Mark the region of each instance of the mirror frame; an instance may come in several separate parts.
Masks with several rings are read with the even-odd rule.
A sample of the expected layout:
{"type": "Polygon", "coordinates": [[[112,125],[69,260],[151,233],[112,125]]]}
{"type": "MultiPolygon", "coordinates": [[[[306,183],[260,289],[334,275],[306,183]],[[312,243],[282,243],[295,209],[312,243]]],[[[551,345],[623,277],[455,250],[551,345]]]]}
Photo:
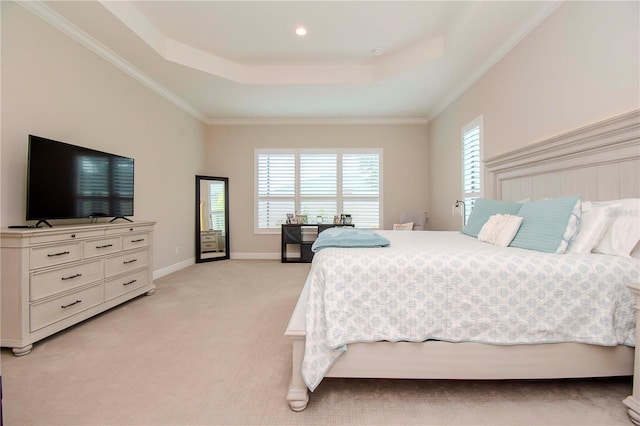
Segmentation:
{"type": "Polygon", "coordinates": [[[221,260],[230,258],[229,243],[229,204],[228,193],[229,195],[228,181],[228,177],[219,177],[196,175],[195,220],[195,250],[196,254],[195,259],[195,263],[200,263],[221,260]],[[200,204],[201,200],[200,196],[201,192],[200,188],[203,181],[219,181],[224,183],[225,205],[225,252],[223,256],[211,257],[202,257],[201,249],[201,236],[200,223],[201,219],[200,214],[200,204]]]}

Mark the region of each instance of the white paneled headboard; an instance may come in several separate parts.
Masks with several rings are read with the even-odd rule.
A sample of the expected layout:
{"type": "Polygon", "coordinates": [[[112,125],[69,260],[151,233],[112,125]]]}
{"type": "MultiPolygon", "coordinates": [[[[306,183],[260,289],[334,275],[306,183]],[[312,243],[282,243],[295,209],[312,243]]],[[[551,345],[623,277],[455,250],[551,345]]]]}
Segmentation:
{"type": "Polygon", "coordinates": [[[574,195],[581,195],[583,199],[593,201],[640,197],[640,110],[635,110],[546,140],[518,150],[491,158],[484,163],[488,172],[491,198],[515,201],[524,199],[537,200],[544,198],[574,195]]]}

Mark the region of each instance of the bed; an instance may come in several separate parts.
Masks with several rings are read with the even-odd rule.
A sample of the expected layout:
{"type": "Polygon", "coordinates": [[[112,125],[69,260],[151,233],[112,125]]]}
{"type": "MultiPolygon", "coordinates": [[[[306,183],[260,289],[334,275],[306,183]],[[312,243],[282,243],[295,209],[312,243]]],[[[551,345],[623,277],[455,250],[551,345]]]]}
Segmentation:
{"type": "MultiPolygon", "coordinates": [[[[511,247],[485,251],[487,245],[461,233],[381,231],[380,235],[392,241],[389,248],[331,248],[318,252],[285,334],[292,339],[292,376],[286,400],[293,411],[303,410],[309,402],[309,390],[319,385],[324,377],[450,379],[522,379],[618,376],[634,374],[635,315],[633,294],[626,287],[639,279],[638,261],[605,255],[548,255],[511,247]],[[384,331],[358,326],[359,320],[349,322],[349,315],[339,318],[342,307],[353,316],[354,306],[344,303],[352,298],[351,289],[335,289],[326,274],[345,274],[337,280],[356,282],[354,273],[363,274],[378,285],[386,283],[385,275],[399,269],[404,257],[404,267],[414,265],[414,272],[402,278],[413,293],[384,289],[394,300],[394,309],[402,310],[404,301],[418,300],[426,294],[436,294],[436,298],[426,302],[430,308],[407,313],[408,323],[394,324],[379,321],[384,331]],[[546,332],[534,337],[524,333],[524,325],[513,320],[519,317],[533,319],[539,317],[566,326],[556,334],[546,332]],[[602,312],[588,325],[583,312],[572,319],[567,303],[589,304],[606,286],[611,293],[605,297],[610,303],[609,307],[590,304],[591,312],[602,312]],[[511,264],[515,274],[497,270],[493,279],[511,283],[512,289],[493,290],[475,280],[497,268],[503,261],[511,264]],[[536,291],[526,269],[540,263],[557,269],[536,291]],[[432,266],[423,264],[436,257],[441,268],[436,276],[448,276],[441,289],[432,279],[424,290],[416,288],[432,266]],[[429,323],[431,310],[440,316],[449,311],[458,313],[448,318],[446,325],[424,331],[413,326],[418,317],[429,323]],[[538,290],[554,295],[556,307],[537,304],[538,290]],[[590,277],[580,281],[582,291],[567,289],[578,270],[590,277]],[[499,307],[490,305],[500,296],[512,302],[522,299],[529,302],[499,307]],[[348,271],[357,256],[370,261],[348,271]],[[379,270],[395,250],[395,264],[379,270]],[[321,324],[326,317],[338,320],[340,326],[321,324]],[[473,330],[472,336],[463,335],[461,330],[472,328],[479,323],[484,325],[473,330]],[[317,302],[335,297],[325,308],[317,302]],[[600,326],[607,333],[591,333],[600,326]],[[503,313],[508,321],[501,321],[497,313],[503,313]],[[476,287],[483,287],[485,292],[474,292],[476,287]],[[596,276],[608,277],[600,283],[596,276]],[[472,308],[483,305],[485,311],[472,308]],[[367,270],[377,264],[378,270],[367,270]],[[485,317],[492,321],[476,321],[485,317]]],[[[486,161],[491,198],[502,200],[539,199],[579,194],[586,200],[607,200],[640,197],[640,111],[634,111],[550,139],[520,150],[486,161]]],[[[638,399],[632,395],[625,401],[633,421],[638,421],[638,399]]],[[[360,297],[373,297],[357,284],[360,297]]],[[[549,330],[545,324],[533,327],[538,330],[549,330]]]]}

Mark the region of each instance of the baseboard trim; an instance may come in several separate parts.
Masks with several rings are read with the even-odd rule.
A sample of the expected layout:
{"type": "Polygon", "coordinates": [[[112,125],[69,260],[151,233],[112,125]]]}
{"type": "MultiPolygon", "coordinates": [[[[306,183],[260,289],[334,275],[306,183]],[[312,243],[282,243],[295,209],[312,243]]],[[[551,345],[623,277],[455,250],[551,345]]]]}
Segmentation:
{"type": "Polygon", "coordinates": [[[153,279],[155,280],[192,265],[195,264],[195,258],[193,257],[177,263],[155,271],[153,273],[153,279]]]}
{"type": "Polygon", "coordinates": [[[233,252],[229,255],[231,259],[256,260],[277,260],[281,259],[281,254],[278,252],[233,252]]]}

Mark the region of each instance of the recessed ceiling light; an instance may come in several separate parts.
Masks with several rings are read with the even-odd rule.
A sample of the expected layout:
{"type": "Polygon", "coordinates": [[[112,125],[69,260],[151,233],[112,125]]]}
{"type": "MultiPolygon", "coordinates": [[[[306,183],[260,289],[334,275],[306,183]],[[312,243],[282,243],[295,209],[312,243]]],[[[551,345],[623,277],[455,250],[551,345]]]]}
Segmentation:
{"type": "Polygon", "coordinates": [[[306,35],[307,31],[304,27],[300,26],[295,29],[295,33],[299,36],[303,36],[306,35]]]}

